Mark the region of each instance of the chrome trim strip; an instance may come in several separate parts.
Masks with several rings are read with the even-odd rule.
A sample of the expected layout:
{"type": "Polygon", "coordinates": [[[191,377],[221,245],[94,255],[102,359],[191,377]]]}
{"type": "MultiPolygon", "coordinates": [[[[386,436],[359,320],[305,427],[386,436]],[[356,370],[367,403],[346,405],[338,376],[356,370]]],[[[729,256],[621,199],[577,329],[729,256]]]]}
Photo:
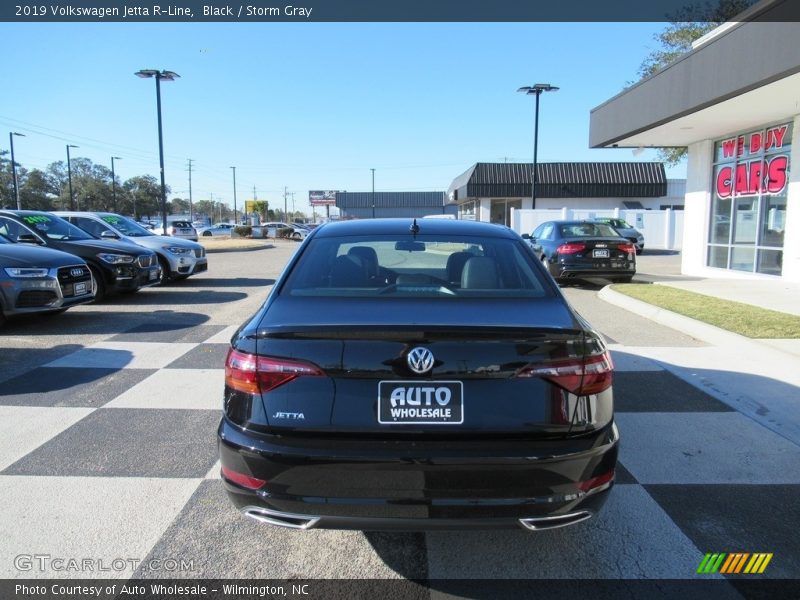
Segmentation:
{"type": "Polygon", "coordinates": [[[553,529],[567,526],[587,520],[593,516],[592,512],[584,511],[579,512],[553,516],[528,518],[520,519],[520,524],[525,528],[531,531],[539,531],[553,529]]]}
{"type": "Polygon", "coordinates": [[[256,506],[246,506],[240,510],[244,515],[257,521],[287,528],[306,530],[315,527],[321,517],[310,517],[307,515],[301,515],[276,511],[256,506]],[[294,521],[300,521],[300,523],[292,522],[294,521]]]}

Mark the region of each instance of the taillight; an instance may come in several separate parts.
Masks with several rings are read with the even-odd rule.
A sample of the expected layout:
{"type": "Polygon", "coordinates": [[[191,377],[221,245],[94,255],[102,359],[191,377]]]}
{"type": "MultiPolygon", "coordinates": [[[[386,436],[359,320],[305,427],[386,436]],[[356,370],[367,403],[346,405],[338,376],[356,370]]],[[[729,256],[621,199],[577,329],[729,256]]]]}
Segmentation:
{"type": "Polygon", "coordinates": [[[313,365],[284,359],[252,355],[231,349],[228,354],[225,369],[225,377],[226,385],[235,390],[252,394],[265,393],[302,376],[323,376],[322,370],[313,365]]]}
{"type": "Polygon", "coordinates": [[[574,358],[530,365],[526,366],[517,373],[516,377],[541,377],[548,380],[571,393],[580,396],[600,393],[612,385],[613,365],[609,353],[605,351],[600,354],[581,358],[574,358]]]}
{"type": "Polygon", "coordinates": [[[177,229],[175,227],[171,227],[173,228],[170,228],[170,235],[174,235],[173,236],[177,234],[177,229]]]}
{"type": "Polygon", "coordinates": [[[636,252],[635,244],[631,243],[624,243],[626,244],[621,244],[618,246],[618,250],[625,253],[631,254],[636,252]]]}
{"type": "Polygon", "coordinates": [[[222,465],[221,470],[221,475],[226,479],[243,487],[254,490],[258,489],[265,485],[266,481],[234,471],[222,465]]]}
{"type": "Polygon", "coordinates": [[[586,492],[604,485],[613,480],[615,473],[613,469],[603,474],[584,481],[578,482],[577,486],[581,491],[586,492]]]}
{"type": "Polygon", "coordinates": [[[557,247],[556,252],[559,254],[576,254],[582,252],[586,249],[586,245],[583,243],[566,243],[557,247]]]}

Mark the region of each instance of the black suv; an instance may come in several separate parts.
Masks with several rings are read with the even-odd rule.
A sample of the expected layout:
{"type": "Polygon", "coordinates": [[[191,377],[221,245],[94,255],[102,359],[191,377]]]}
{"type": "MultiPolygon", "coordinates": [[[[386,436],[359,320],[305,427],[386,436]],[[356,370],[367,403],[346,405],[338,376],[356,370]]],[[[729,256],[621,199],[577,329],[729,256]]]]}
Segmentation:
{"type": "Polygon", "coordinates": [[[160,268],[157,256],[154,252],[136,245],[99,240],[61,218],[46,212],[34,211],[0,210],[0,233],[15,242],[36,244],[70,253],[84,259],[93,274],[95,301],[102,300],[105,295],[116,292],[135,292],[141,288],[157,284],[160,280],[160,268]]]}

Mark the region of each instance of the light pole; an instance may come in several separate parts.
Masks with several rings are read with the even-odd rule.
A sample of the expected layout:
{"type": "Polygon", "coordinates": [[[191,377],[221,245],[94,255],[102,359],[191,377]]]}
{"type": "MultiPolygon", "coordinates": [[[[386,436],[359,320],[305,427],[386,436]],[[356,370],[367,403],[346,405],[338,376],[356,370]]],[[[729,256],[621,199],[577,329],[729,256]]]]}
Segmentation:
{"type": "Polygon", "coordinates": [[[372,191],[371,195],[372,211],[372,217],[374,220],[375,216],[375,168],[371,168],[372,180],[372,191]]]}
{"type": "Polygon", "coordinates": [[[187,159],[189,168],[188,167],[189,175],[189,191],[190,213],[190,221],[193,222],[194,220],[193,211],[192,188],[192,165],[193,159],[187,159]]]}
{"type": "Polygon", "coordinates": [[[236,166],[231,166],[233,173],[233,181],[234,203],[234,224],[238,226],[237,215],[237,206],[236,183],[236,166]]]}
{"type": "Polygon", "coordinates": [[[538,83],[531,86],[520,87],[517,92],[523,92],[527,95],[535,95],[535,112],[534,135],[534,148],[531,191],[532,197],[532,204],[531,208],[535,208],[536,201],[537,171],[538,135],[539,99],[542,92],[556,91],[560,88],[547,84],[538,83]]]}
{"type": "Polygon", "coordinates": [[[14,153],[13,137],[16,136],[25,137],[25,135],[17,132],[10,132],[9,134],[12,169],[13,187],[17,210],[21,210],[21,205],[20,201],[15,160],[14,153]]]}
{"type": "Polygon", "coordinates": [[[164,168],[163,135],[162,128],[160,82],[162,79],[166,81],[173,81],[180,76],[176,73],[164,70],[160,71],[153,69],[143,69],[134,74],[141,78],[155,78],[156,86],[158,129],[161,187],[161,207],[163,232],[166,233],[167,229],[166,198],[166,190],[164,168]]]}
{"type": "Polygon", "coordinates": [[[68,180],[70,200],[70,210],[75,211],[75,206],[72,184],[71,175],[71,169],[70,148],[79,148],[75,145],[69,144],[66,147],[67,158],[68,174],[68,180]]]}
{"type": "Polygon", "coordinates": [[[120,160],[123,158],[116,156],[111,156],[112,176],[112,197],[114,210],[115,214],[117,211],[116,192],[115,169],[115,165],[114,160],[120,160]]]}

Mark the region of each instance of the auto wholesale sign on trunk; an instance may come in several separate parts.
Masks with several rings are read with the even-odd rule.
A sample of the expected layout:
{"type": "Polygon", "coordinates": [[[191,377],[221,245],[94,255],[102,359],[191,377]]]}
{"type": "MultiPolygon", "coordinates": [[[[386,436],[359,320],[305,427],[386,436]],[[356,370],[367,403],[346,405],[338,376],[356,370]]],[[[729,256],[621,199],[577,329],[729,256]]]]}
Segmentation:
{"type": "Polygon", "coordinates": [[[716,196],[723,199],[735,197],[762,195],[777,195],[786,191],[789,175],[789,156],[791,147],[792,129],[791,124],[783,124],[724,139],[715,143],[715,179],[714,183],[716,196]]]}

